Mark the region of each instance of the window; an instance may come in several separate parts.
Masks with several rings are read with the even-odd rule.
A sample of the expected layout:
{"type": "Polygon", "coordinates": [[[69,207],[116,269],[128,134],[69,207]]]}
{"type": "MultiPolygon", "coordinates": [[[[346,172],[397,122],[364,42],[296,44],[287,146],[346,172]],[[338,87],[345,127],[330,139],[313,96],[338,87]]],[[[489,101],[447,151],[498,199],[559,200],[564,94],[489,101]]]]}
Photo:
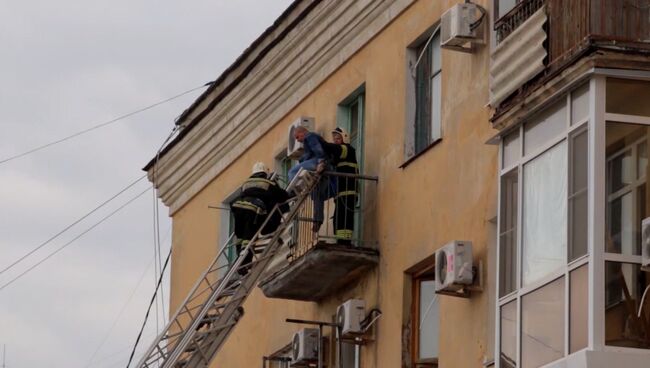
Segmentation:
{"type": "Polygon", "coordinates": [[[650,287],[650,279],[647,273],[640,271],[641,237],[641,223],[647,217],[650,201],[647,197],[648,143],[650,127],[643,125],[613,122],[606,122],[606,234],[605,243],[606,261],[615,255],[622,259],[629,259],[630,263],[610,260],[605,262],[605,341],[606,345],[650,349],[650,304],[647,297],[643,300],[643,295],[650,287]]]}
{"type": "Polygon", "coordinates": [[[336,366],[339,368],[360,368],[360,345],[351,344],[346,342],[341,342],[341,347],[339,359],[340,364],[336,366]]]}
{"type": "MultiPolygon", "coordinates": [[[[342,101],[338,106],[337,117],[337,125],[347,130],[349,134],[350,144],[355,150],[359,173],[363,173],[364,155],[365,93],[365,84],[363,84],[342,101]]],[[[364,188],[363,181],[357,180],[359,195],[355,206],[354,215],[354,233],[351,239],[363,239],[363,218],[361,208],[364,198],[364,188]]]]}
{"type": "Polygon", "coordinates": [[[441,124],[442,70],[440,40],[439,30],[436,29],[422,36],[409,50],[409,73],[407,87],[411,91],[407,93],[409,112],[407,119],[408,123],[405,148],[405,152],[408,159],[423,151],[441,138],[441,124]]]}
{"type": "MultiPolygon", "coordinates": [[[[218,210],[220,216],[218,250],[223,246],[234,233],[234,217],[230,207],[231,203],[235,201],[239,196],[240,190],[239,188],[227,196],[216,210],[218,210]]],[[[237,253],[234,244],[234,237],[227,246],[225,253],[225,258],[219,259],[220,265],[231,264],[236,260],[237,253]]]]}
{"type": "Polygon", "coordinates": [[[588,296],[587,279],[589,266],[588,253],[588,140],[587,115],[584,99],[589,90],[583,86],[556,101],[504,137],[501,144],[499,205],[498,270],[498,335],[496,351],[498,367],[534,367],[547,364],[587,346],[587,322],[588,296]]]}
{"type": "Polygon", "coordinates": [[[523,368],[530,367],[539,367],[558,359],[564,356],[564,310],[565,306],[564,293],[565,279],[561,278],[522,297],[522,352],[521,359],[523,368]]]}
{"type": "Polygon", "coordinates": [[[275,157],[275,173],[277,177],[277,182],[282,188],[286,188],[288,184],[288,172],[297,162],[293,160],[286,156],[286,148],[275,157]]]}
{"type": "Polygon", "coordinates": [[[429,257],[420,264],[408,271],[408,276],[411,282],[410,299],[411,310],[409,323],[410,327],[410,339],[409,343],[410,351],[410,357],[407,358],[411,363],[413,368],[424,367],[436,367],[438,363],[440,331],[440,324],[439,301],[438,296],[435,292],[434,266],[434,257],[429,257]]]}

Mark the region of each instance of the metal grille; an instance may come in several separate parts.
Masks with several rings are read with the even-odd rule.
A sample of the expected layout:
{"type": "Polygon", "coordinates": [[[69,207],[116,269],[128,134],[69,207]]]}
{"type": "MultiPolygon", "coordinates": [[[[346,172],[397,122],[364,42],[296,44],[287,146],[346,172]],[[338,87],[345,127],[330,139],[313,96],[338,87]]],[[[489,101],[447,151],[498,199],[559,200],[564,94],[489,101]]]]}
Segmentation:
{"type": "Polygon", "coordinates": [[[327,172],[320,180],[333,181],[334,185],[322,185],[323,191],[317,194],[318,188],[306,200],[294,222],[292,238],[294,243],[290,248],[289,262],[293,262],[307,253],[315,246],[320,243],[331,244],[343,243],[347,245],[359,247],[372,247],[375,242],[371,239],[369,230],[365,236],[363,230],[365,214],[369,211],[371,199],[369,194],[374,193],[377,179],[373,177],[327,172]],[[356,180],[357,194],[354,199],[346,200],[337,199],[337,188],[341,188],[343,180],[356,180]],[[336,220],[345,223],[351,218],[354,224],[351,236],[347,238],[341,237],[341,232],[337,233],[336,220]],[[318,222],[316,218],[315,204],[319,198],[323,199],[323,221],[318,231],[314,231],[314,225],[318,222]],[[336,214],[336,206],[345,208],[346,212],[339,209],[338,218],[336,214]]]}
{"type": "Polygon", "coordinates": [[[547,0],[523,0],[516,5],[512,10],[496,21],[494,27],[497,37],[497,43],[501,42],[529,18],[538,10],[547,3],[547,0]]]}

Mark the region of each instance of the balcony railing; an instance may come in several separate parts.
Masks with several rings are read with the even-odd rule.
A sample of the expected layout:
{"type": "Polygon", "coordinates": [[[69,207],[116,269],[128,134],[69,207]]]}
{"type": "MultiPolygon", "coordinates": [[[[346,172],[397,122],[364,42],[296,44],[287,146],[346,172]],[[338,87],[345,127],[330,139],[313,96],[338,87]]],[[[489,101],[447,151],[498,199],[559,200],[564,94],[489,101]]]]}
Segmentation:
{"type": "Polygon", "coordinates": [[[294,222],[290,235],[289,247],[284,246],[271,263],[259,285],[266,297],[307,301],[320,301],[347,285],[354,284],[354,280],[377,265],[379,256],[376,238],[372,237],[376,234],[375,203],[377,178],[363,175],[354,175],[331,172],[325,172],[318,188],[304,204],[294,222]],[[315,215],[319,201],[323,199],[323,214],[320,219],[315,215]],[[314,226],[321,221],[320,226],[314,226]],[[353,194],[345,196],[341,194],[353,194]]]}
{"type": "Polygon", "coordinates": [[[289,261],[292,262],[301,257],[318,244],[325,245],[331,245],[335,244],[353,247],[370,248],[376,248],[377,242],[371,235],[371,231],[364,231],[364,223],[368,226],[369,214],[374,203],[371,197],[375,195],[377,178],[376,177],[328,172],[323,176],[323,180],[327,181],[330,185],[321,185],[321,193],[313,192],[311,198],[305,202],[294,223],[292,236],[293,242],[290,247],[289,261]],[[323,206],[323,216],[322,223],[316,232],[315,227],[319,222],[315,217],[315,199],[319,198],[324,199],[323,206]],[[356,196],[340,196],[338,192],[344,187],[350,188],[354,187],[358,188],[356,196]],[[353,224],[349,230],[344,226],[336,226],[336,222],[343,224],[353,224]],[[345,236],[346,231],[351,231],[350,237],[345,236]]]}
{"type": "Polygon", "coordinates": [[[546,0],[523,0],[507,13],[495,22],[494,27],[497,37],[497,42],[499,43],[511,34],[516,29],[528,19],[548,1],[546,0]]]}

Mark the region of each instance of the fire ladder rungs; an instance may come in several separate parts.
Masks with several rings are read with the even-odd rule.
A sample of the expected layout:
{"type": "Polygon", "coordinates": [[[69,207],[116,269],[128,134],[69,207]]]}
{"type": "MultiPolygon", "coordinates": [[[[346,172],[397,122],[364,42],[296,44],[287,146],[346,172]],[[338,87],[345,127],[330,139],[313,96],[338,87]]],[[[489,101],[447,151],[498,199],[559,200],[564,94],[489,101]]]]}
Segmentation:
{"type": "Polygon", "coordinates": [[[219,259],[224,256],[233,236],[230,237],[201,276],[175,314],[145,353],[136,367],[141,368],[190,368],[207,367],[209,363],[244,313],[242,306],[268,264],[282,244],[281,237],[285,229],[296,217],[304,203],[320,179],[320,174],[312,173],[302,178],[308,181],[294,200],[288,214],[275,232],[270,236],[260,236],[261,230],[275,211],[280,211],[279,205],[274,207],[263,224],[229,269],[227,265],[219,265],[219,259]],[[244,258],[249,251],[253,254],[253,261],[244,265],[244,258]],[[215,274],[227,270],[223,278],[213,281],[215,274]],[[240,276],[239,270],[249,270],[244,276],[240,276]]]}

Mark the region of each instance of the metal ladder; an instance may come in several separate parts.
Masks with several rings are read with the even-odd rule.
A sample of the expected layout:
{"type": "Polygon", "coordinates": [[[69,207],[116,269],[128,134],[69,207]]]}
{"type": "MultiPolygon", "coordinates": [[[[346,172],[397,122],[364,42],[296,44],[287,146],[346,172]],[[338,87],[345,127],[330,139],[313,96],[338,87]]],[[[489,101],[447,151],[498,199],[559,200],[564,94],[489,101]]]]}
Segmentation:
{"type": "Polygon", "coordinates": [[[243,304],[267,266],[282,244],[281,237],[283,232],[296,217],[304,203],[320,179],[320,173],[309,173],[308,177],[302,176],[303,180],[307,179],[307,183],[300,188],[290,207],[288,214],[275,232],[265,237],[260,235],[262,229],[276,211],[280,211],[278,204],[274,207],[263,224],[229,269],[227,265],[219,265],[219,259],[225,255],[232,237],[222,246],[219,252],[201,276],[177,311],[151,345],[136,366],[138,368],[190,368],[207,367],[238,321],[243,315],[243,304]],[[253,252],[253,261],[244,265],[244,258],[248,252],[253,252]],[[248,269],[248,274],[240,277],[238,270],[248,269]],[[228,269],[222,278],[218,278],[218,273],[228,269]]]}

